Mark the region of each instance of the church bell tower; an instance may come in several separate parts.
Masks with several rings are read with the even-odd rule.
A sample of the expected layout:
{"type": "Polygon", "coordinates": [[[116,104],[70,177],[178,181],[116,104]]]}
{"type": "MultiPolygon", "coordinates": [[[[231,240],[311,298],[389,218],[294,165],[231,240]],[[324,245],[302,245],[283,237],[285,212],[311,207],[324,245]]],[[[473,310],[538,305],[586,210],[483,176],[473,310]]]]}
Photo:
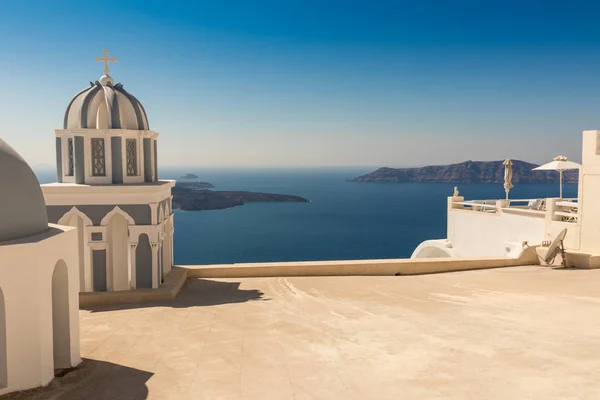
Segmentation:
{"type": "Polygon", "coordinates": [[[125,89],[122,83],[116,83],[109,73],[108,63],[117,61],[104,50],[104,56],[95,60],[104,63],[104,75],[71,98],[65,111],[62,128],[55,130],[56,141],[57,183],[42,185],[50,222],[78,227],[80,255],[80,291],[113,291],[158,287],[171,269],[173,261],[173,225],[171,189],[176,181],[159,179],[157,170],[158,148],[158,133],[150,129],[146,112],[139,100],[125,89]]]}

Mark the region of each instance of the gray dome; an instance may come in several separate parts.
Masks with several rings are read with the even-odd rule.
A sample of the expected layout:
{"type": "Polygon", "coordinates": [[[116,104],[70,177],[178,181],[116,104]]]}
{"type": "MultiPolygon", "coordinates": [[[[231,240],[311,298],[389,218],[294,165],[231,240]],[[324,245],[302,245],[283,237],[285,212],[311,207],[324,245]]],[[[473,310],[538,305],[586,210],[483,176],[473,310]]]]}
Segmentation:
{"type": "Polygon", "coordinates": [[[90,84],[90,86],[76,94],[67,107],[64,118],[64,129],[75,129],[79,128],[94,129],[116,129],[149,130],[149,126],[147,116],[143,106],[135,97],[126,91],[121,83],[114,85],[111,76],[104,75],[100,80],[90,84]]]}
{"type": "Polygon", "coordinates": [[[22,157],[11,147],[0,138],[0,184],[2,188],[0,192],[0,242],[16,239],[33,235],[46,231],[48,226],[46,206],[40,185],[34,173],[22,157]]]}

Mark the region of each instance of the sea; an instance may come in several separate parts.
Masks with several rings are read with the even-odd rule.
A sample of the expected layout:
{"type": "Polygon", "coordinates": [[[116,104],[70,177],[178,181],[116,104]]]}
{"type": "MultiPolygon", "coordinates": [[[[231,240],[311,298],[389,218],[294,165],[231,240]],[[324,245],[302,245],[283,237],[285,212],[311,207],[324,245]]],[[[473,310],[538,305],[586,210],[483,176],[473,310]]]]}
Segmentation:
{"type": "MultiPolygon", "coordinates": [[[[501,184],[404,183],[354,183],[346,180],[372,171],[375,168],[306,168],[284,169],[212,168],[159,168],[159,176],[164,179],[179,179],[188,172],[200,176],[193,180],[211,182],[217,190],[238,190],[297,195],[307,198],[310,203],[251,203],[224,210],[198,211],[175,211],[174,259],[176,264],[213,264],[259,262],[408,258],[423,240],[445,238],[447,197],[452,195],[455,185],[466,199],[500,199],[506,196],[501,184]]],[[[517,199],[558,197],[559,189],[558,184],[524,184],[515,186],[510,192],[510,198],[517,199]]],[[[577,184],[564,184],[564,198],[577,197],[577,184]]],[[[55,175],[48,171],[36,172],[41,183],[55,182],[55,175]]]]}

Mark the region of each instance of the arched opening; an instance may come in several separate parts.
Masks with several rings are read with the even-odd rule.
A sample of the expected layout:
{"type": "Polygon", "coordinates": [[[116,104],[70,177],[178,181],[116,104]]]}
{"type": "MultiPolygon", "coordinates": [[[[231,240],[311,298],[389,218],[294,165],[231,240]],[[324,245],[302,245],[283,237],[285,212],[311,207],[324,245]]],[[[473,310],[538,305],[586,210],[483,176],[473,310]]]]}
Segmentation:
{"type": "Polygon", "coordinates": [[[67,266],[63,260],[59,260],[55,265],[52,277],[52,317],[53,337],[54,369],[65,369],[71,367],[71,359],[70,326],[68,275],[68,270],[67,266]]]}
{"type": "Polygon", "coordinates": [[[129,259],[128,251],[129,247],[128,221],[122,214],[116,213],[110,218],[107,227],[108,261],[109,279],[112,284],[112,290],[116,291],[123,290],[130,290],[130,284],[129,259]]]}
{"type": "Polygon", "coordinates": [[[152,250],[150,244],[149,238],[147,234],[141,234],[138,241],[138,245],[136,249],[136,288],[152,288],[152,250]]]}
{"type": "Polygon", "coordinates": [[[0,389],[7,387],[8,382],[7,369],[8,371],[7,360],[7,343],[6,320],[6,312],[4,296],[2,291],[0,288],[0,389]]]}

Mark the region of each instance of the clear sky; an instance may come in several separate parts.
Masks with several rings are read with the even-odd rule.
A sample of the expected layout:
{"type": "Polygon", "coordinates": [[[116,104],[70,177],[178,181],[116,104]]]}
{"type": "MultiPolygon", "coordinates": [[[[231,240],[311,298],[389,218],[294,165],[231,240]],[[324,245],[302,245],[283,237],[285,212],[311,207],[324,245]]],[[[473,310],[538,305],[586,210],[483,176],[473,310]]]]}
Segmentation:
{"type": "Polygon", "coordinates": [[[64,111],[72,96],[102,75],[102,65],[94,60],[106,47],[119,61],[111,66],[111,75],[144,104],[152,129],[160,132],[158,163],[162,165],[217,166],[400,166],[511,158],[544,163],[559,153],[579,161],[582,129],[600,129],[600,6],[598,2],[558,1],[354,1],[350,0],[154,1],[22,1],[3,2],[0,14],[0,73],[3,79],[0,101],[0,136],[18,150],[31,164],[54,164],[54,128],[61,128],[64,111]]]}

